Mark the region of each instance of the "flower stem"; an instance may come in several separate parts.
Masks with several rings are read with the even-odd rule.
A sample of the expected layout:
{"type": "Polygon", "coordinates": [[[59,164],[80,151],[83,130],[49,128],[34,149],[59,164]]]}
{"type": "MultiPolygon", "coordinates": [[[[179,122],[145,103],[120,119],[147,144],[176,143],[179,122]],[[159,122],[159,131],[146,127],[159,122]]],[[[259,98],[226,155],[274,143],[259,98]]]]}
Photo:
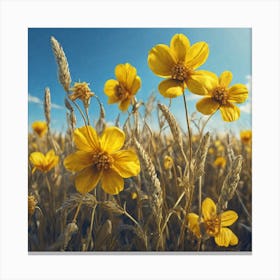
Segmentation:
{"type": "Polygon", "coordinates": [[[78,214],[80,210],[82,203],[83,199],[82,198],[77,207],[77,208],[76,212],[72,221],[72,223],[76,223],[78,214]]]}
{"type": "Polygon", "coordinates": [[[192,143],[191,132],[189,119],[188,114],[187,104],[186,99],[185,93],[184,91],[183,96],[184,103],[186,118],[187,126],[188,130],[189,144],[189,165],[191,164],[192,158],[192,143]]]}

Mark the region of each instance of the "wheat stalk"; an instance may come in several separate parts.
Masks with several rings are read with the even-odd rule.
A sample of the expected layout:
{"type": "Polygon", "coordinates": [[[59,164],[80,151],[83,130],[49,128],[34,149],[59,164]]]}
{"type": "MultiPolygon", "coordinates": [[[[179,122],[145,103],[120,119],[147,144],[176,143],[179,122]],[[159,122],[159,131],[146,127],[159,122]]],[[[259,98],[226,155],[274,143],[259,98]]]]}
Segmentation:
{"type": "Polygon", "coordinates": [[[70,86],[71,82],[71,78],[68,63],[67,59],[62,47],[58,41],[52,36],[51,39],[51,43],[53,51],[58,67],[58,72],[59,80],[62,85],[64,89],[68,94],[70,86]]]}
{"type": "Polygon", "coordinates": [[[195,154],[194,169],[194,174],[195,178],[197,178],[204,175],[204,170],[206,158],[210,142],[210,135],[208,131],[203,137],[195,154]]]}
{"type": "Polygon", "coordinates": [[[50,128],[51,114],[50,116],[51,106],[51,97],[50,90],[49,88],[45,88],[44,103],[44,111],[47,124],[48,128],[48,132],[50,128]]]}
{"type": "Polygon", "coordinates": [[[224,181],[222,186],[220,195],[218,199],[217,207],[217,211],[220,212],[226,209],[227,208],[228,200],[229,202],[232,198],[237,188],[240,177],[240,174],[242,167],[243,156],[239,155],[233,160],[231,168],[224,181]]]}
{"type": "Polygon", "coordinates": [[[179,126],[174,116],[170,111],[166,105],[158,103],[158,106],[168,123],[173,136],[175,141],[177,142],[181,149],[182,148],[183,150],[183,140],[181,131],[179,126]]]}

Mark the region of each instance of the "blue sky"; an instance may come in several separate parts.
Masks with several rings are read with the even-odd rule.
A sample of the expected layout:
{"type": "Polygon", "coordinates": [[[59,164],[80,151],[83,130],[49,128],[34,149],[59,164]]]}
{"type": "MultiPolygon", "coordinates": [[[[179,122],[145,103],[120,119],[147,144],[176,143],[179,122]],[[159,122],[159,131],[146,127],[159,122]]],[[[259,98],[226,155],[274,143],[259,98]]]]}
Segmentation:
{"type": "MultiPolygon", "coordinates": [[[[245,28],[130,28],[30,28],[28,34],[28,114],[29,130],[34,120],[44,120],[44,113],[42,103],[45,87],[49,87],[51,92],[51,98],[53,105],[51,113],[53,131],[66,131],[66,110],[64,106],[65,93],[57,78],[57,67],[50,43],[50,37],[54,36],[61,44],[67,57],[72,78],[72,82],[78,81],[90,83],[90,88],[101,100],[105,106],[107,122],[114,122],[119,112],[117,105],[108,105],[103,89],[105,82],[109,79],[115,78],[114,69],[117,64],[129,62],[135,67],[142,81],[142,85],[136,99],[146,101],[152,92],[156,93],[157,100],[168,105],[169,100],[162,97],[158,92],[157,88],[159,83],[162,79],[153,74],[147,64],[147,56],[150,49],[154,46],[161,43],[169,45],[170,40],[175,33],[184,33],[192,44],[199,41],[204,41],[208,43],[210,49],[210,53],[206,63],[199,68],[215,72],[217,75],[226,70],[230,70],[233,74],[232,84],[241,83],[248,85],[250,97],[247,102],[239,106],[242,110],[240,120],[230,123],[223,123],[219,112],[212,118],[207,127],[211,130],[226,131],[234,131],[251,128],[251,49],[251,29],[245,28]]],[[[179,121],[182,127],[186,127],[182,96],[172,100],[172,111],[179,121]]],[[[200,98],[195,95],[187,92],[188,109],[190,113],[195,112],[195,104],[200,98]]],[[[99,111],[96,102],[92,102],[90,109],[90,115],[91,121],[98,118],[99,111]]],[[[77,111],[78,126],[82,126],[82,120],[77,111]]],[[[127,117],[126,113],[121,113],[121,121],[127,117]]],[[[198,118],[203,116],[197,113],[198,118]]]]}

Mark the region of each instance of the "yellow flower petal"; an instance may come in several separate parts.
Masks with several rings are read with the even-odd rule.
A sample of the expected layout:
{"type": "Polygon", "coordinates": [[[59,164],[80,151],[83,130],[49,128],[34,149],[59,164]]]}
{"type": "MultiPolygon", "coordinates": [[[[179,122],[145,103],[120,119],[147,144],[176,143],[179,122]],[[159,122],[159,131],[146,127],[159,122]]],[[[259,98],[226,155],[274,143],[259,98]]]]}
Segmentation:
{"type": "Polygon", "coordinates": [[[180,61],[185,61],[186,54],[188,50],[190,47],[190,43],[188,38],[183,34],[175,34],[171,40],[170,44],[170,48],[173,52],[175,57],[176,57],[177,62],[180,61]]]}
{"type": "Polygon", "coordinates": [[[228,88],[229,85],[232,79],[232,73],[229,71],[224,71],[221,75],[219,79],[219,85],[223,87],[228,88]]]}
{"type": "Polygon", "coordinates": [[[195,69],[204,64],[208,57],[209,53],[209,48],[207,43],[203,42],[197,42],[191,46],[187,53],[186,60],[186,65],[191,68],[194,69],[195,69]]]}
{"type": "Polygon", "coordinates": [[[46,160],[44,155],[42,153],[38,152],[34,152],[32,153],[31,153],[29,158],[31,163],[36,166],[42,166],[46,164],[46,160]]]}
{"type": "Polygon", "coordinates": [[[110,96],[115,96],[116,88],[119,84],[119,82],[115,80],[111,79],[109,80],[107,80],[104,86],[104,92],[107,96],[112,97],[110,96]]]}
{"type": "Polygon", "coordinates": [[[188,216],[188,227],[199,239],[200,235],[200,230],[198,221],[199,217],[197,214],[193,213],[189,213],[188,216]]]}
{"type": "Polygon", "coordinates": [[[221,226],[223,227],[232,225],[238,218],[238,214],[235,211],[230,210],[223,212],[221,215],[221,226]]]}
{"type": "Polygon", "coordinates": [[[237,236],[232,232],[231,236],[230,245],[234,246],[238,244],[239,241],[237,236]]]}
{"type": "Polygon", "coordinates": [[[139,76],[135,76],[137,77],[135,78],[133,83],[130,89],[131,94],[134,95],[135,95],[137,91],[138,91],[141,86],[141,80],[139,76]]]}
{"type": "Polygon", "coordinates": [[[179,96],[183,94],[184,90],[184,83],[176,80],[170,79],[168,79],[161,82],[158,87],[160,93],[165,97],[170,98],[174,98],[179,96]]]}
{"type": "Polygon", "coordinates": [[[93,161],[92,160],[92,154],[87,152],[82,151],[78,151],[74,153],[67,156],[64,160],[64,165],[66,169],[76,172],[81,170],[92,165],[93,161]]]}
{"type": "Polygon", "coordinates": [[[90,126],[85,126],[74,130],[74,142],[78,150],[86,151],[89,152],[93,150],[98,149],[100,146],[97,134],[95,130],[90,126]]]}
{"type": "Polygon", "coordinates": [[[119,103],[119,106],[118,106],[120,110],[124,112],[127,111],[131,102],[132,101],[128,98],[123,100],[119,103]]]}
{"type": "Polygon", "coordinates": [[[88,193],[96,187],[102,175],[102,172],[101,172],[96,169],[92,167],[88,167],[84,169],[77,174],[75,180],[75,186],[78,192],[79,192],[82,194],[88,193]]]}
{"type": "Polygon", "coordinates": [[[226,104],[228,105],[222,105],[220,108],[220,110],[223,120],[227,122],[231,122],[239,119],[240,115],[240,109],[234,105],[230,103],[226,104]]]}
{"type": "Polygon", "coordinates": [[[171,72],[172,68],[176,63],[175,59],[169,47],[165,45],[161,44],[159,44],[150,50],[148,57],[148,64],[151,70],[158,76],[166,78],[171,76],[171,72]]]}
{"type": "Polygon", "coordinates": [[[248,90],[246,86],[242,84],[236,84],[230,88],[228,93],[229,97],[228,101],[230,102],[241,103],[245,102],[248,97],[248,90]]]}
{"type": "Polygon", "coordinates": [[[113,95],[114,96],[110,96],[108,99],[107,103],[110,104],[116,103],[120,101],[120,100],[117,96],[113,95]]]}
{"type": "Polygon", "coordinates": [[[101,184],[103,190],[108,193],[113,195],[117,194],[123,190],[124,186],[124,181],[123,179],[118,173],[111,169],[104,171],[101,184]]]}
{"type": "Polygon", "coordinates": [[[216,214],[216,206],[212,199],[208,198],[207,198],[203,201],[202,206],[202,213],[204,220],[209,220],[213,218],[216,214]]]}
{"type": "Polygon", "coordinates": [[[52,168],[56,166],[59,160],[59,157],[57,156],[53,156],[52,158],[47,161],[47,165],[45,167],[46,171],[48,171],[52,169],[52,168]]]}
{"type": "Polygon", "coordinates": [[[124,144],[125,139],[125,135],[123,131],[116,127],[106,127],[102,135],[100,140],[101,148],[104,151],[108,152],[109,154],[117,151],[121,149],[121,148],[124,144]]]}
{"type": "Polygon", "coordinates": [[[197,70],[194,74],[190,75],[186,82],[187,84],[188,89],[193,93],[200,95],[210,95],[210,93],[218,84],[218,77],[213,73],[209,71],[201,70],[197,70]]]}
{"type": "Polygon", "coordinates": [[[123,84],[129,89],[131,88],[133,84],[137,74],[136,68],[131,65],[128,63],[124,64],[120,64],[115,67],[115,75],[118,81],[123,84]]]}
{"type": "Polygon", "coordinates": [[[196,104],[196,109],[203,114],[208,115],[210,115],[216,112],[216,111],[219,107],[219,103],[214,100],[210,97],[207,97],[203,98],[199,101],[196,104]]]}
{"type": "Polygon", "coordinates": [[[112,154],[114,161],[112,168],[115,171],[123,178],[127,178],[138,175],[140,171],[140,163],[138,158],[135,152],[130,150],[122,150],[112,154]]]}
{"type": "MultiPolygon", "coordinates": [[[[226,228],[221,228],[221,229],[218,235],[215,236],[215,241],[218,246],[228,247],[229,246],[232,239],[232,235],[233,233],[230,229],[226,228]]],[[[237,240],[233,238],[233,241],[235,241],[237,240]]]]}

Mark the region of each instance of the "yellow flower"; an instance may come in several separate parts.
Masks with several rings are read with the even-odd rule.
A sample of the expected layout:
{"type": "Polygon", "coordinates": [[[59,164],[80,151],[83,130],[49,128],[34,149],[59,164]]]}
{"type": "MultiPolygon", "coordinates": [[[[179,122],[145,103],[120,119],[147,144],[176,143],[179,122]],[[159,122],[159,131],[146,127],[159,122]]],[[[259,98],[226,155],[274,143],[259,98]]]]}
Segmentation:
{"type": "Polygon", "coordinates": [[[250,130],[245,130],[240,132],[240,137],[241,141],[245,144],[250,144],[252,139],[252,131],[250,130]]]}
{"type": "Polygon", "coordinates": [[[203,79],[197,78],[197,82],[189,86],[189,90],[194,93],[200,95],[204,96],[196,105],[197,110],[203,114],[210,115],[214,113],[219,109],[221,113],[223,120],[229,122],[236,121],[240,116],[240,109],[232,103],[241,103],[245,102],[248,97],[248,90],[246,86],[242,84],[236,84],[230,87],[229,86],[232,79],[232,73],[229,71],[224,71],[219,78],[213,73],[209,72],[207,73],[209,74],[208,79],[203,79]]]}
{"type": "Polygon", "coordinates": [[[214,148],[212,147],[210,147],[208,151],[209,154],[214,154],[215,152],[214,148]]]}
{"type": "Polygon", "coordinates": [[[101,185],[104,191],[110,194],[117,194],[124,189],[124,182],[123,178],[128,178],[132,176],[136,176],[140,171],[140,165],[139,160],[135,152],[131,150],[120,150],[124,144],[125,140],[125,136],[124,132],[116,127],[106,127],[101,137],[98,136],[94,128],[90,126],[85,126],[74,130],[74,140],[77,150],[76,152],[67,156],[64,161],[64,166],[70,171],[77,172],[75,179],[75,184],[77,191],[83,194],[87,193],[96,187],[99,181],[101,181],[101,185]]]}
{"type": "MultiPolygon", "coordinates": [[[[238,245],[238,237],[227,227],[233,224],[238,218],[238,214],[235,211],[229,210],[217,215],[216,206],[212,199],[206,198],[202,204],[202,217],[201,222],[206,230],[206,234],[211,237],[214,237],[215,242],[218,246],[222,246],[227,247],[230,245],[238,245]]],[[[201,236],[199,221],[199,216],[193,212],[188,215],[188,227],[199,239],[201,236]]]]}
{"type": "Polygon", "coordinates": [[[217,157],[215,161],[214,160],[214,165],[219,168],[224,168],[226,164],[226,159],[223,157],[217,157]]]}
{"type": "Polygon", "coordinates": [[[46,133],[48,129],[47,127],[47,123],[43,121],[36,121],[32,123],[32,128],[35,133],[38,134],[39,137],[43,137],[46,133]]]}
{"type": "Polygon", "coordinates": [[[73,92],[73,93],[69,95],[69,97],[72,101],[76,101],[74,100],[79,99],[83,101],[85,105],[88,105],[89,101],[89,100],[94,94],[89,87],[89,84],[85,82],[76,82],[73,87],[69,89],[69,90],[73,92]]]}
{"type": "Polygon", "coordinates": [[[158,88],[160,93],[165,97],[170,98],[174,98],[183,94],[185,88],[190,86],[196,82],[196,76],[200,76],[198,77],[203,80],[204,74],[209,72],[203,70],[195,71],[195,69],[204,64],[208,57],[209,53],[208,43],[204,42],[197,42],[191,46],[189,39],[183,34],[175,34],[172,38],[169,46],[162,44],[157,45],[151,49],[148,55],[148,64],[150,68],[156,75],[167,79],[160,83],[158,88]]]}
{"type": "Polygon", "coordinates": [[[31,153],[30,158],[29,158],[34,167],[33,166],[32,173],[34,173],[36,169],[37,169],[43,172],[47,172],[49,171],[56,166],[59,160],[59,157],[54,154],[56,153],[52,150],[51,150],[49,151],[48,151],[46,155],[45,155],[40,152],[35,152],[31,153]]]}
{"type": "Polygon", "coordinates": [[[166,155],[164,158],[164,168],[167,170],[171,169],[173,165],[173,159],[169,156],[166,155]]]}
{"type": "Polygon", "coordinates": [[[104,92],[108,97],[108,104],[119,103],[119,109],[126,112],[130,104],[137,92],[141,86],[141,80],[139,76],[137,76],[137,69],[128,63],[125,64],[120,64],[115,67],[115,72],[116,80],[113,79],[107,80],[104,86],[104,92]]]}

